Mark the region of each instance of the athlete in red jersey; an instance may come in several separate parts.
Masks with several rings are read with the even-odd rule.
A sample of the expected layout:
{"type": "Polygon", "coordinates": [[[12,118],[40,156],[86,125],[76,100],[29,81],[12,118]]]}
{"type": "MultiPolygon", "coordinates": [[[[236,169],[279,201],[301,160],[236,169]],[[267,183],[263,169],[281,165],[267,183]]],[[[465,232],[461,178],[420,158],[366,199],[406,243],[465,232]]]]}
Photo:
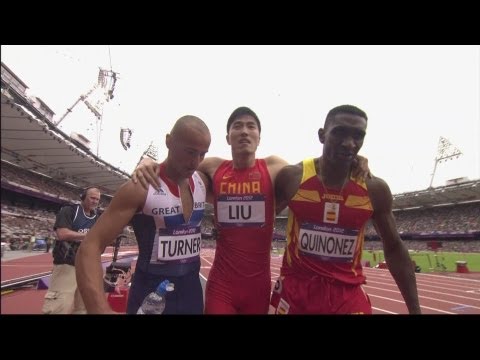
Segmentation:
{"type": "Polygon", "coordinates": [[[322,157],[306,160],[294,166],[287,166],[278,174],[275,185],[278,207],[289,205],[289,214],[287,228],[287,249],[284,255],[280,278],[275,287],[271,302],[277,313],[286,314],[328,314],[371,313],[371,304],[361,286],[365,281],[360,261],[363,244],[365,226],[370,217],[383,242],[387,265],[401,292],[410,313],[420,313],[415,276],[408,252],[398,234],[392,211],[392,196],[388,185],[381,179],[374,177],[361,182],[350,175],[352,162],[363,143],[367,125],[367,115],[361,110],[348,104],[332,109],[327,116],[324,127],[319,130],[319,140],[324,145],[322,157]]]}
{"type": "Polygon", "coordinates": [[[215,224],[218,232],[215,258],[210,272],[206,290],[206,313],[233,313],[264,314],[268,313],[271,284],[270,269],[270,253],[275,212],[274,205],[274,192],[266,161],[262,159],[256,159],[251,167],[240,169],[235,167],[233,161],[223,161],[213,176],[213,185],[215,213],[215,224]]]}

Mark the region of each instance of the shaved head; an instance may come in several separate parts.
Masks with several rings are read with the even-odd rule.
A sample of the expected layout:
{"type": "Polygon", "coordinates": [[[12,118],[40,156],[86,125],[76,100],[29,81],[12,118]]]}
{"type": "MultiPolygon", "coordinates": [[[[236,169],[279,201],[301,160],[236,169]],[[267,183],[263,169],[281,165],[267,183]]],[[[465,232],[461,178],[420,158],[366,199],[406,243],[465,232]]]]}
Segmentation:
{"type": "Polygon", "coordinates": [[[210,132],[206,124],[199,118],[195,116],[191,115],[185,115],[178,119],[171,130],[170,135],[175,138],[179,136],[184,136],[186,132],[196,131],[200,133],[207,134],[210,138],[210,132]]]}
{"type": "Polygon", "coordinates": [[[168,150],[168,155],[166,161],[167,169],[167,173],[171,180],[176,180],[191,177],[194,171],[196,170],[208,151],[211,140],[210,132],[206,124],[198,117],[190,115],[186,115],[177,120],[170,133],[166,135],[166,146],[168,150]]]}

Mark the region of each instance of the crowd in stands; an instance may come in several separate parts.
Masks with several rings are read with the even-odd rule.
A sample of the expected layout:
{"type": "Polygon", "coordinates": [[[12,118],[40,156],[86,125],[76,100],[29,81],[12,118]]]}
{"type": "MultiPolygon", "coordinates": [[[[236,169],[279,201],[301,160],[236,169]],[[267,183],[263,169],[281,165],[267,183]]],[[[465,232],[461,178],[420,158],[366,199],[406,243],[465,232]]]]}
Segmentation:
{"type": "MultiPolygon", "coordinates": [[[[394,211],[398,231],[401,235],[415,233],[419,234],[438,233],[470,233],[480,231],[480,202],[473,203],[436,207],[423,209],[403,210],[394,211]]],[[[376,234],[375,230],[371,224],[367,228],[366,235],[371,236],[376,234]]]]}
{"type": "MultiPolygon", "coordinates": [[[[54,237],[53,226],[55,219],[55,215],[62,203],[73,203],[78,202],[81,189],[56,181],[52,178],[12,165],[2,160],[1,167],[2,190],[1,213],[1,236],[2,242],[30,242],[32,237],[43,238],[50,236],[54,237]],[[18,195],[15,191],[15,185],[20,189],[27,188],[31,191],[64,200],[50,205],[47,198],[30,196],[19,190],[18,195]]],[[[480,202],[420,209],[394,211],[397,227],[401,236],[409,234],[435,234],[462,233],[466,234],[480,231],[480,202]]],[[[206,215],[201,225],[203,242],[202,247],[215,247],[215,241],[216,231],[213,218],[213,209],[210,205],[206,210],[206,215]]],[[[472,241],[462,241],[461,239],[450,241],[446,238],[443,242],[443,251],[480,252],[480,240],[472,241]]],[[[275,224],[273,247],[278,248],[283,247],[286,236],[287,217],[277,217],[275,224]]],[[[412,250],[429,250],[427,241],[405,240],[408,248],[412,250]]],[[[123,240],[121,244],[132,245],[137,243],[132,229],[128,227],[124,233],[127,237],[123,240]]],[[[377,236],[376,241],[365,241],[365,250],[378,250],[383,247],[377,236]]],[[[366,231],[366,240],[375,239],[376,233],[373,227],[370,223],[366,231]]],[[[110,197],[102,196],[100,208],[105,208],[110,201],[110,197]]]]}
{"type": "Polygon", "coordinates": [[[55,212],[39,209],[31,209],[22,205],[6,205],[2,199],[1,210],[1,241],[10,244],[15,244],[16,247],[22,248],[24,244],[30,243],[32,237],[39,238],[53,237],[53,227],[55,220],[55,212]]]}
{"type": "MultiPolygon", "coordinates": [[[[9,164],[8,162],[2,161],[1,164],[1,180],[6,182],[21,189],[26,189],[55,198],[59,198],[64,202],[68,202],[72,200],[79,201],[79,196],[83,190],[82,188],[74,187],[58,181],[56,181],[50,177],[9,164]]],[[[104,208],[109,204],[109,197],[102,196],[100,203],[100,208],[104,208]]]]}

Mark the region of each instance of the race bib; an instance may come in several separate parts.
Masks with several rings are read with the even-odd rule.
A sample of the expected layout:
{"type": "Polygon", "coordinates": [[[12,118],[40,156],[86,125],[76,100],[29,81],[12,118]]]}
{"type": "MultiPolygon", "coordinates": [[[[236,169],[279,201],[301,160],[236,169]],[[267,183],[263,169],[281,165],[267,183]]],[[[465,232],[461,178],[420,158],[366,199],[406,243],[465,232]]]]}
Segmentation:
{"type": "Polygon", "coordinates": [[[158,252],[157,261],[170,261],[187,262],[199,256],[200,250],[201,234],[200,227],[181,227],[183,228],[167,229],[159,229],[158,234],[158,252]]]}
{"type": "Polygon", "coordinates": [[[317,257],[323,261],[346,262],[352,262],[354,257],[358,239],[359,230],[349,229],[326,225],[320,225],[307,223],[303,223],[299,229],[298,248],[301,253],[305,255],[317,257]]]}
{"type": "Polygon", "coordinates": [[[265,195],[254,194],[256,195],[222,195],[218,197],[217,206],[217,215],[219,224],[224,227],[256,227],[265,225],[265,195]]]}

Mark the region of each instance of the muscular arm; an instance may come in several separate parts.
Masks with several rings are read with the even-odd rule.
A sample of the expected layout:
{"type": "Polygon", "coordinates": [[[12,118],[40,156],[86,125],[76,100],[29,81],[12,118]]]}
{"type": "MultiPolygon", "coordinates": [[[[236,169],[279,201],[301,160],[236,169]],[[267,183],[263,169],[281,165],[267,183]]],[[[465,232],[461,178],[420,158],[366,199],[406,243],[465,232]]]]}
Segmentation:
{"type": "Polygon", "coordinates": [[[273,155],[271,156],[265,158],[265,159],[272,182],[275,184],[276,177],[282,168],[290,164],[287,161],[282,158],[281,158],[277,156],[273,155]]]}
{"type": "Polygon", "coordinates": [[[389,269],[404,299],[410,314],[420,314],[421,312],[418,297],[415,274],[408,251],[398,233],[392,210],[393,199],[389,187],[382,179],[377,178],[373,178],[367,181],[367,185],[374,211],[372,219],[375,228],[383,243],[385,258],[389,269]]]}
{"type": "Polygon", "coordinates": [[[283,167],[278,173],[275,180],[275,190],[276,212],[278,214],[287,206],[290,199],[294,196],[297,191],[302,178],[303,171],[303,167],[302,163],[295,165],[288,165],[283,167]]]}
{"type": "Polygon", "coordinates": [[[133,216],[144,204],[147,192],[139,185],[129,181],[122,185],[115,195],[110,204],[102,215],[88,233],[85,238],[76,255],[76,261],[75,265],[77,282],[88,313],[112,313],[105,296],[103,284],[103,270],[101,264],[101,254],[106,246],[112,243],[112,242],[128,223],[133,216]]]}

